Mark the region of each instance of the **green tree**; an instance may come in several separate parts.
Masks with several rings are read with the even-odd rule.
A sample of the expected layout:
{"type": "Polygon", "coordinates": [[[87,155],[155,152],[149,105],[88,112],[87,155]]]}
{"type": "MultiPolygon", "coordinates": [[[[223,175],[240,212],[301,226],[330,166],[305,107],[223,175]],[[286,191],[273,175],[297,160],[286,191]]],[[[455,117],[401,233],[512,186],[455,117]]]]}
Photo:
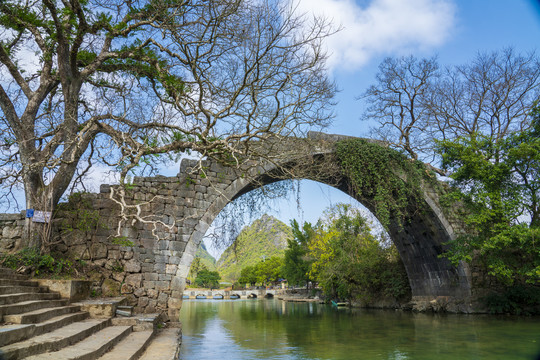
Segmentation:
{"type": "Polygon", "coordinates": [[[439,150],[443,159],[443,167],[452,171],[451,176],[458,190],[451,194],[454,200],[461,200],[468,210],[465,220],[470,230],[453,244],[448,257],[455,262],[462,260],[470,261],[474,258],[486,266],[490,273],[506,284],[511,285],[516,281],[537,283],[540,279],[540,247],[537,240],[540,235],[539,215],[540,163],[539,111],[537,106],[533,113],[534,119],[531,129],[510,134],[495,142],[491,137],[481,134],[473,134],[469,137],[462,137],[452,141],[439,142],[439,150]]]}
{"type": "Polygon", "coordinates": [[[195,285],[198,287],[209,288],[211,289],[220,287],[219,286],[219,282],[221,278],[221,277],[217,271],[210,271],[207,269],[203,269],[201,270],[200,270],[195,280],[195,285]]]}
{"type": "Polygon", "coordinates": [[[312,260],[307,256],[309,250],[308,245],[311,239],[314,235],[314,230],[311,224],[307,222],[304,223],[301,230],[297,221],[294,218],[291,222],[291,226],[294,238],[292,240],[288,240],[288,247],[285,251],[283,263],[283,275],[291,285],[307,285],[311,280],[308,274],[310,269],[312,260]]]}
{"type": "MultiPolygon", "coordinates": [[[[27,208],[54,211],[63,194],[70,188],[84,187],[84,179],[93,165],[99,164],[119,172],[122,184],[130,173],[151,173],[159,162],[168,158],[155,155],[195,151],[230,165],[249,166],[250,157],[270,159],[280,154],[260,151],[246,143],[255,140],[279,139],[304,132],[310,126],[327,124],[332,118],[330,107],[335,87],[326,74],[323,41],[332,31],[326,21],[298,16],[287,2],[279,0],[168,1],[84,0],[57,1],[51,0],[24,1],[4,0],[0,2],[0,73],[3,80],[0,88],[0,183],[7,197],[16,186],[24,186],[27,208]]],[[[42,246],[40,238],[30,238],[17,246],[42,246]]]]}
{"type": "Polygon", "coordinates": [[[195,257],[191,265],[190,270],[188,276],[192,281],[197,278],[198,274],[201,270],[208,270],[208,269],[202,262],[200,257],[195,257]]]}
{"type": "Polygon", "coordinates": [[[274,256],[270,258],[262,260],[255,266],[255,270],[257,277],[257,282],[258,282],[264,285],[269,284],[275,285],[279,280],[282,277],[281,272],[283,265],[283,258],[281,257],[274,256]]]}
{"type": "Polygon", "coordinates": [[[242,268],[238,282],[239,283],[243,285],[248,284],[252,286],[254,286],[257,282],[256,266],[247,266],[243,268],[242,268]]]}
{"type": "Polygon", "coordinates": [[[325,212],[326,216],[322,225],[310,244],[310,255],[315,258],[310,273],[315,276],[324,292],[330,296],[345,299],[357,299],[372,300],[379,297],[390,296],[400,299],[410,296],[410,289],[408,279],[403,265],[394,246],[383,247],[380,241],[371,234],[371,229],[368,222],[359,210],[346,204],[339,204],[325,212]]]}

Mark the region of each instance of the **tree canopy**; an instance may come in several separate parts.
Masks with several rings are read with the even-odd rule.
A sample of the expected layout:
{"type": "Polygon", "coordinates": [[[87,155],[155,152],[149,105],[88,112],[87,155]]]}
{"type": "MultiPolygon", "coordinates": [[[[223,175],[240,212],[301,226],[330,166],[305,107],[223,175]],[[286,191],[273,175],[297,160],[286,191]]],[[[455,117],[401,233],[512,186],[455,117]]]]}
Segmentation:
{"type": "Polygon", "coordinates": [[[333,31],[324,20],[295,14],[294,9],[287,1],[273,0],[168,1],[86,0],[61,1],[48,0],[30,1],[6,0],[0,2],[0,172],[4,200],[8,202],[14,188],[23,185],[26,197],[26,207],[52,211],[67,190],[86,187],[85,177],[96,164],[119,172],[121,182],[132,172],[150,174],[164,157],[155,157],[160,154],[178,155],[195,150],[201,157],[211,157],[233,166],[247,163],[252,156],[270,158],[272,153],[258,153],[254,141],[300,134],[310,126],[324,126],[333,118],[330,107],[335,89],[325,70],[326,57],[320,42],[333,31]]]}

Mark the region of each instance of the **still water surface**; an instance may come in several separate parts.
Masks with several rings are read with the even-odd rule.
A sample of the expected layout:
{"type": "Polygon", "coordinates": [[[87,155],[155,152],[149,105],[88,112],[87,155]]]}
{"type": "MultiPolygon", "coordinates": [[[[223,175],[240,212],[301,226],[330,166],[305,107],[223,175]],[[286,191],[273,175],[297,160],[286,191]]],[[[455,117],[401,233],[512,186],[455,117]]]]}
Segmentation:
{"type": "Polygon", "coordinates": [[[289,303],[278,300],[184,300],[181,312],[181,321],[183,325],[183,338],[180,359],[216,360],[233,359],[383,359],[387,360],[418,359],[440,360],[453,359],[535,359],[540,352],[540,318],[501,317],[470,315],[439,315],[406,313],[394,311],[354,309],[344,309],[313,303],[289,303]]]}

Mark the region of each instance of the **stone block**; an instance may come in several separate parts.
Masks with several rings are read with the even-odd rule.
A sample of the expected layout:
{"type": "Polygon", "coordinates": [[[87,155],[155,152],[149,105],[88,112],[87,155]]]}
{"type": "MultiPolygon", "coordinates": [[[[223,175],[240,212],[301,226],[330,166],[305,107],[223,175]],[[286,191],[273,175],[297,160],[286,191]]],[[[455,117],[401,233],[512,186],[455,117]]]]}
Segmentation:
{"type": "Polygon", "coordinates": [[[129,294],[133,293],[133,286],[132,286],[128,284],[124,283],[121,287],[121,293],[124,294],[129,294]]]}
{"type": "Polygon", "coordinates": [[[172,264],[167,264],[165,273],[168,274],[176,274],[177,268],[177,266],[172,264]]]}
{"type": "Polygon", "coordinates": [[[107,258],[107,254],[108,252],[107,247],[105,244],[101,243],[92,243],[90,247],[90,254],[92,259],[100,259],[107,258]]]}
{"type": "Polygon", "coordinates": [[[110,249],[112,250],[108,250],[107,258],[111,259],[115,259],[119,260],[123,258],[122,257],[120,251],[115,249],[110,249]]]}
{"type": "Polygon", "coordinates": [[[74,245],[76,246],[71,246],[68,251],[68,253],[72,258],[85,260],[89,260],[90,258],[90,253],[88,250],[86,245],[74,245]]]}
{"type": "Polygon", "coordinates": [[[131,275],[127,275],[125,279],[125,283],[134,287],[135,288],[141,287],[142,281],[142,274],[129,274],[131,275]]]}
{"type": "Polygon", "coordinates": [[[164,274],[166,270],[166,264],[164,263],[158,263],[154,264],[154,271],[159,274],[164,274]]]}
{"type": "Polygon", "coordinates": [[[155,284],[155,289],[162,291],[169,290],[170,290],[170,281],[156,281],[155,284]]]}
{"type": "Polygon", "coordinates": [[[158,295],[159,295],[159,291],[158,291],[155,289],[151,289],[147,291],[148,297],[153,299],[157,299],[158,295]]]}
{"type": "Polygon", "coordinates": [[[62,298],[70,299],[70,301],[78,301],[87,299],[90,295],[90,291],[92,283],[92,281],[84,280],[62,280],[40,279],[33,280],[38,282],[40,286],[44,286],[48,287],[50,291],[58,292],[62,298]]]}
{"type": "Polygon", "coordinates": [[[141,297],[145,295],[146,295],[146,291],[145,289],[141,287],[142,288],[136,288],[134,291],[134,295],[137,297],[141,297]]]}
{"type": "Polygon", "coordinates": [[[141,265],[137,260],[133,259],[130,260],[125,262],[124,266],[124,270],[127,272],[132,273],[139,273],[141,270],[141,265]]]}
{"type": "Polygon", "coordinates": [[[182,304],[182,299],[181,297],[177,298],[173,297],[169,297],[167,304],[169,308],[174,309],[180,309],[182,304]]]}
{"type": "Polygon", "coordinates": [[[110,297],[119,296],[120,294],[120,283],[112,279],[105,279],[102,284],[101,287],[101,291],[103,296],[110,297]]]}
{"type": "Polygon", "coordinates": [[[158,306],[165,307],[167,304],[168,299],[169,297],[170,296],[163,292],[161,292],[158,297],[157,300],[158,306]]]}
{"type": "Polygon", "coordinates": [[[141,264],[141,271],[146,274],[147,273],[152,273],[153,271],[153,266],[155,266],[151,263],[145,263],[141,264]]]}
{"type": "Polygon", "coordinates": [[[136,306],[143,308],[147,306],[149,302],[149,298],[147,297],[140,297],[138,300],[138,305],[136,306]]]}
{"type": "Polygon", "coordinates": [[[158,279],[158,274],[153,272],[146,272],[142,275],[144,276],[144,280],[151,281],[157,281],[158,279]]]}
{"type": "Polygon", "coordinates": [[[169,248],[170,250],[183,252],[184,251],[186,246],[186,242],[182,241],[172,241],[170,242],[169,243],[169,248]]]}
{"type": "Polygon", "coordinates": [[[152,289],[154,289],[156,284],[156,281],[145,281],[147,280],[143,281],[143,287],[147,289],[147,293],[152,289]]]}
{"type": "Polygon", "coordinates": [[[117,281],[121,283],[123,282],[125,277],[125,273],[123,272],[115,272],[113,271],[111,275],[112,278],[116,281],[117,281]]]}
{"type": "Polygon", "coordinates": [[[23,236],[22,235],[22,233],[23,229],[21,227],[7,226],[9,227],[4,227],[2,231],[2,237],[8,239],[12,239],[23,236]]]}
{"type": "Polygon", "coordinates": [[[172,279],[172,275],[168,274],[159,274],[158,276],[158,280],[165,281],[166,281],[170,282],[172,279]]]}

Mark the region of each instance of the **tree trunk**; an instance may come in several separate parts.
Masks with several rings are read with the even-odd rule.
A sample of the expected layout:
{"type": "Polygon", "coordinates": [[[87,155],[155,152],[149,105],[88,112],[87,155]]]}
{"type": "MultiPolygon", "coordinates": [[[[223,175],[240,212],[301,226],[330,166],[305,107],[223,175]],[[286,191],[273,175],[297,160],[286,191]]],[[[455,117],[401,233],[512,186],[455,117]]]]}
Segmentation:
{"type": "Polygon", "coordinates": [[[15,249],[20,250],[26,248],[36,248],[42,253],[48,253],[50,250],[49,246],[51,230],[51,221],[52,216],[47,215],[52,214],[54,207],[54,203],[49,190],[41,181],[31,181],[31,179],[36,179],[36,176],[26,176],[25,180],[26,210],[34,209],[34,216],[25,218],[23,235],[20,241],[16,244],[15,249]],[[44,222],[36,221],[41,219],[36,212],[41,212],[45,215],[44,222]]]}

